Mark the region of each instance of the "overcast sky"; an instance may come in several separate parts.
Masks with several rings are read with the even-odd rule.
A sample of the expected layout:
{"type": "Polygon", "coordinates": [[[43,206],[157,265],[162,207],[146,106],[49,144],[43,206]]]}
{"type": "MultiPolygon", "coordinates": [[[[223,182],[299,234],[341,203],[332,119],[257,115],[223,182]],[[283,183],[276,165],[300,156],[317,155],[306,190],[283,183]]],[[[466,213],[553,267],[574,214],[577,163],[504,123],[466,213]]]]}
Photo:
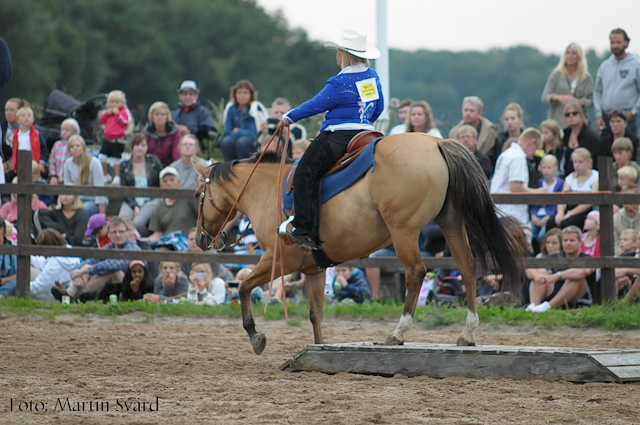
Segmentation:
{"type": "MultiPolygon", "coordinates": [[[[493,47],[508,47],[518,45],[534,46],[546,53],[560,54],[570,42],[578,42],[584,49],[593,48],[599,53],[609,50],[608,37],[610,30],[619,26],[627,32],[631,40],[629,51],[640,54],[640,0],[516,0],[387,0],[388,43],[390,48],[406,50],[424,49],[461,51],[466,50],[478,50],[485,51],[493,47]]],[[[343,27],[367,33],[372,42],[376,42],[376,0],[256,0],[268,13],[281,9],[291,28],[302,27],[313,40],[337,39],[343,27]]]]}

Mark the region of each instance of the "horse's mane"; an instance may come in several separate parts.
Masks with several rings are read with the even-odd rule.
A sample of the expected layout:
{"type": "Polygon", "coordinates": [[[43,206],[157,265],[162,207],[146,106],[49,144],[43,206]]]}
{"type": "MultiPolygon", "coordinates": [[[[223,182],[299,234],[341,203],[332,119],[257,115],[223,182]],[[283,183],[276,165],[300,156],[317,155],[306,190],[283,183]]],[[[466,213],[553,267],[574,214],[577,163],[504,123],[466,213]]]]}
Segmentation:
{"type": "MultiPolygon", "coordinates": [[[[233,166],[238,163],[256,163],[261,153],[255,152],[251,157],[240,160],[235,160],[217,163],[212,166],[212,176],[215,180],[219,181],[223,180],[230,181],[232,176],[236,176],[233,170],[233,166]]],[[[263,163],[274,163],[279,164],[281,161],[281,154],[276,152],[269,151],[265,153],[260,162],[263,163]]],[[[285,163],[289,164],[294,162],[291,158],[286,158],[285,163]]]]}

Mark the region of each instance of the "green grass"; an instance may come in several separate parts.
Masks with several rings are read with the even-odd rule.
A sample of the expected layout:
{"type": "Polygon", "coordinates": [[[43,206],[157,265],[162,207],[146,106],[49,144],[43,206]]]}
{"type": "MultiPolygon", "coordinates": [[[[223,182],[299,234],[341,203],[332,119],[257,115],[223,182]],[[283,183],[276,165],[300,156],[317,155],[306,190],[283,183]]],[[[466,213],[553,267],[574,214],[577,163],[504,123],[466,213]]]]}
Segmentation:
{"type": "MultiPolygon", "coordinates": [[[[4,316],[39,317],[50,319],[62,314],[114,316],[125,316],[129,314],[140,314],[148,320],[158,317],[180,316],[189,317],[217,318],[239,320],[241,316],[240,305],[230,304],[213,307],[184,304],[161,305],[142,302],[125,302],[114,304],[104,304],[100,302],[66,305],[35,301],[28,298],[5,297],[0,299],[0,314],[4,316]]],[[[481,307],[478,311],[481,323],[517,326],[534,326],[544,328],[551,328],[562,326],[581,328],[598,328],[606,330],[631,330],[640,329],[640,304],[626,304],[619,301],[614,301],[586,308],[567,310],[555,310],[541,314],[526,313],[523,308],[503,307],[481,307]]],[[[395,302],[388,303],[338,304],[325,306],[324,318],[338,320],[397,320],[403,312],[403,304],[395,302]]],[[[466,318],[466,309],[458,306],[444,306],[429,305],[418,307],[415,314],[415,322],[429,329],[450,325],[463,326],[466,318]]],[[[289,326],[300,326],[308,321],[308,303],[288,304],[289,326]]],[[[253,315],[268,320],[281,320],[285,318],[284,306],[280,304],[270,304],[265,315],[263,303],[253,307],[253,315]]]]}

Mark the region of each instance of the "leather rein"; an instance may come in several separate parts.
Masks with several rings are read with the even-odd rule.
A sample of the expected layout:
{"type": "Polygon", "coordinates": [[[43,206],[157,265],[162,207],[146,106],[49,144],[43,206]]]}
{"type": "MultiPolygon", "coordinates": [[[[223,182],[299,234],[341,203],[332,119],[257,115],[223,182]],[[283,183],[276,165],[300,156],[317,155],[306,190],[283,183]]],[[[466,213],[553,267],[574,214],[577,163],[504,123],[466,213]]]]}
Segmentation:
{"type": "MultiPolygon", "coordinates": [[[[281,121],[269,141],[264,147],[263,151],[257,160],[242,188],[225,219],[223,224],[215,237],[204,227],[204,216],[203,212],[204,200],[206,196],[205,192],[207,192],[210,205],[220,213],[225,214],[223,210],[216,205],[211,193],[211,182],[213,178],[213,165],[210,170],[209,177],[204,179],[205,185],[204,191],[200,193],[199,200],[199,212],[198,225],[207,238],[212,240],[208,247],[209,250],[220,252],[227,248],[232,248],[236,246],[245,235],[249,228],[249,223],[242,233],[233,244],[227,246],[225,241],[226,237],[225,227],[235,216],[237,204],[245,190],[255,170],[267,151],[269,146],[277,136],[280,141],[280,135],[284,127],[289,126],[281,121]],[[219,239],[222,238],[223,242],[221,247],[217,247],[219,239]]],[[[283,154],[286,155],[286,148],[283,154]]]]}

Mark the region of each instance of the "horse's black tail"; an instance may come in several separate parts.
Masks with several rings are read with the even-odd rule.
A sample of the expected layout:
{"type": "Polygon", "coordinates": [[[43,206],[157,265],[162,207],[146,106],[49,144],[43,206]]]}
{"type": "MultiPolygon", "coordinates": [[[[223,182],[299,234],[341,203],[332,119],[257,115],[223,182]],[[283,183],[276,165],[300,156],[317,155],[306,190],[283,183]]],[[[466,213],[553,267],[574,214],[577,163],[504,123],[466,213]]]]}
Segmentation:
{"type": "Polygon", "coordinates": [[[459,215],[463,220],[473,255],[484,276],[487,270],[487,255],[490,259],[495,273],[503,275],[503,288],[510,291],[514,295],[519,298],[521,294],[522,276],[523,265],[522,260],[523,250],[512,232],[507,231],[496,214],[496,209],[491,197],[486,177],[478,162],[471,152],[461,144],[452,140],[442,140],[437,143],[449,169],[449,183],[445,205],[449,204],[459,215]]]}

